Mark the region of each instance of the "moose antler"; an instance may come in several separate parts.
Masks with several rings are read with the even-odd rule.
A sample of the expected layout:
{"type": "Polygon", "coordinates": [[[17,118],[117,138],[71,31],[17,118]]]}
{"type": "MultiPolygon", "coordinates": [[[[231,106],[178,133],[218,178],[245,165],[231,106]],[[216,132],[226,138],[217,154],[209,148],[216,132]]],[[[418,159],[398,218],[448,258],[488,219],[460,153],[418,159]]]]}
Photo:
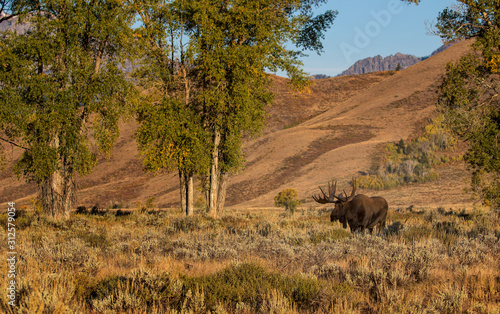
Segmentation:
{"type": "MultiPolygon", "coordinates": [[[[356,180],[353,176],[352,181],[352,186],[353,186],[351,194],[346,200],[347,201],[349,201],[353,199],[355,195],[355,194],[357,187],[356,180]]],[[[346,196],[347,198],[347,194],[343,194],[346,196]]]]}
{"type": "Polygon", "coordinates": [[[317,202],[323,204],[330,203],[334,203],[336,198],[338,201],[343,202],[347,202],[353,199],[354,198],[357,187],[356,182],[356,180],[353,176],[352,180],[352,184],[353,186],[351,194],[348,198],[346,193],[344,189],[343,192],[343,196],[337,196],[335,195],[336,189],[336,180],[332,180],[331,183],[329,181],[328,186],[329,193],[328,197],[321,187],[319,187],[320,190],[323,195],[324,196],[318,195],[313,195],[312,198],[317,202]]]}
{"type": "Polygon", "coordinates": [[[328,183],[328,187],[329,195],[328,197],[321,187],[319,187],[320,190],[323,195],[324,196],[318,195],[312,195],[312,198],[317,202],[323,204],[329,203],[333,203],[335,202],[335,198],[338,198],[335,196],[336,188],[336,180],[332,180],[332,181],[328,183]]]}

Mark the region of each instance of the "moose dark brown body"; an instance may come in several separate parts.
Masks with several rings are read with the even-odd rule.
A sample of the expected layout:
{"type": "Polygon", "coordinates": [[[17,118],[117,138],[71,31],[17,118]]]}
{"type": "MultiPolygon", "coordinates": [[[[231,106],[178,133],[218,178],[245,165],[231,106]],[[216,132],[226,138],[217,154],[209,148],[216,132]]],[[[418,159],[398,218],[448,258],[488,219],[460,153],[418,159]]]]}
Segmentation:
{"type": "Polygon", "coordinates": [[[388,208],[388,203],[383,197],[370,197],[360,194],[355,196],[356,186],[356,182],[353,178],[353,190],[348,198],[346,194],[337,196],[335,195],[336,187],[336,182],[328,185],[329,189],[329,195],[328,197],[320,187],[323,196],[313,196],[314,200],[322,204],[331,203],[335,203],[335,207],[332,211],[331,216],[331,222],[338,220],[342,223],[344,228],[347,228],[348,223],[352,233],[353,232],[358,231],[362,232],[367,228],[371,233],[374,227],[378,224],[378,231],[383,230],[385,224],[388,208]]]}
{"type": "Polygon", "coordinates": [[[352,232],[357,231],[363,232],[365,229],[369,229],[371,233],[373,229],[378,223],[380,231],[385,227],[386,216],[387,216],[388,205],[385,199],[381,197],[370,197],[361,194],[355,196],[351,201],[341,206],[336,205],[331,214],[331,222],[338,220],[346,227],[347,222],[352,232]]]}

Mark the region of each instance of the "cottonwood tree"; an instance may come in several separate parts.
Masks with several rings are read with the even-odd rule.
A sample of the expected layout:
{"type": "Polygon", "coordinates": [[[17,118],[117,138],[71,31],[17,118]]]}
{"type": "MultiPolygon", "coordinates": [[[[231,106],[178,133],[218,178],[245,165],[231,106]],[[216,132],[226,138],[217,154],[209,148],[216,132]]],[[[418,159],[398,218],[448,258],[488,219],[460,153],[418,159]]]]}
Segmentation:
{"type": "Polygon", "coordinates": [[[57,218],[68,218],[75,195],[75,176],[89,174],[95,165],[99,151],[105,154],[109,153],[118,136],[118,121],[126,111],[126,98],[131,90],[130,83],[126,81],[120,66],[123,62],[123,52],[128,43],[133,14],[122,1],[43,0],[39,1],[14,1],[8,12],[17,15],[21,23],[29,23],[29,30],[25,33],[5,32],[0,36],[0,125],[3,143],[10,143],[23,149],[23,155],[15,166],[16,173],[39,185],[43,211],[57,218]]]}
{"type": "Polygon", "coordinates": [[[446,9],[440,13],[436,27],[444,40],[450,41],[471,38],[476,39],[473,45],[474,51],[462,57],[459,61],[448,64],[446,70],[446,75],[440,88],[441,93],[439,101],[440,108],[445,114],[446,120],[452,131],[462,139],[469,143],[469,148],[465,156],[465,160],[473,171],[472,182],[473,189],[486,201],[491,203],[495,209],[500,209],[500,102],[498,98],[499,89],[500,57],[500,9],[497,1],[480,1],[460,0],[458,6],[446,9]]]}
{"type": "MultiPolygon", "coordinates": [[[[473,172],[472,181],[473,190],[496,209],[500,209],[500,103],[498,99],[500,64],[500,9],[496,0],[458,0],[456,5],[441,12],[436,25],[437,33],[446,41],[455,41],[465,39],[475,38],[472,52],[462,57],[459,61],[450,63],[446,66],[446,74],[440,87],[439,108],[445,115],[445,120],[451,131],[470,144],[465,159],[473,172]]],[[[421,1],[410,1],[417,3],[421,1]]]]}
{"type": "Polygon", "coordinates": [[[301,63],[297,59],[299,52],[286,48],[289,40],[299,47],[320,51],[324,31],[332,24],[336,12],[330,11],[315,17],[311,13],[314,6],[318,5],[320,1],[261,0],[253,1],[224,1],[205,0],[192,2],[189,8],[190,16],[188,27],[191,34],[191,45],[193,53],[193,64],[196,69],[196,79],[200,85],[199,92],[195,100],[202,109],[204,126],[211,134],[211,162],[209,186],[208,211],[216,217],[224,205],[228,176],[238,170],[243,163],[242,146],[242,137],[257,134],[264,124],[265,106],[271,102],[272,94],[269,90],[270,78],[264,71],[281,69],[287,72],[293,84],[304,87],[307,83],[307,77],[300,67],[301,63]]]}
{"type": "Polygon", "coordinates": [[[193,214],[194,206],[194,175],[207,175],[210,161],[210,135],[204,127],[202,109],[194,100],[197,89],[197,83],[194,79],[192,59],[192,54],[189,49],[186,21],[188,17],[185,1],[166,1],[158,0],[148,1],[136,0],[133,4],[140,17],[142,25],[136,32],[139,55],[142,65],[136,72],[135,76],[143,93],[142,101],[137,111],[139,127],[136,134],[139,148],[144,158],[143,163],[147,171],[158,173],[165,170],[177,169],[179,173],[181,204],[182,209],[188,216],[193,214]]]}
{"type": "MultiPolygon", "coordinates": [[[[205,0],[201,1],[180,0],[136,2],[144,24],[140,36],[149,42],[147,60],[154,60],[154,70],[146,71],[161,79],[157,89],[164,96],[146,102],[138,117],[141,124],[138,134],[139,144],[145,156],[145,163],[151,170],[178,168],[181,179],[181,199],[190,197],[186,191],[193,190],[185,186],[195,174],[204,175],[209,173],[208,188],[208,210],[215,217],[224,205],[228,176],[242,167],[243,157],[241,149],[243,137],[257,134],[264,124],[264,108],[273,98],[269,90],[270,78],[265,72],[281,69],[287,72],[295,86],[300,87],[307,85],[307,76],[300,69],[299,52],[288,49],[286,44],[291,41],[301,48],[320,51],[324,32],[333,22],[336,12],[330,11],[318,16],[313,16],[312,9],[324,1],[313,0],[299,1],[284,0],[280,1],[260,0],[251,2],[238,0],[224,1],[205,0]],[[160,124],[169,125],[165,128],[150,129],[160,124]]],[[[186,213],[190,212],[187,204],[186,213]]]]}

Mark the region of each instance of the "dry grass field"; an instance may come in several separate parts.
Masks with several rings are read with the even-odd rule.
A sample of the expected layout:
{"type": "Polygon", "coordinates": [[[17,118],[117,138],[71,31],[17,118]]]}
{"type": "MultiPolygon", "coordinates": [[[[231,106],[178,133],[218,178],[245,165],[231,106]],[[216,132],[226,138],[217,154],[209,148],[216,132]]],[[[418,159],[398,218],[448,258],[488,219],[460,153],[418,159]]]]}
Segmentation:
{"type": "MultiPolygon", "coordinates": [[[[381,235],[359,234],[352,235],[336,223],[329,222],[329,208],[301,208],[293,214],[276,209],[237,210],[225,213],[219,220],[199,214],[188,219],[176,210],[160,210],[143,206],[139,209],[96,210],[72,214],[68,221],[55,222],[31,207],[17,209],[16,229],[16,286],[17,292],[16,307],[10,307],[5,293],[0,294],[0,312],[12,313],[500,313],[500,218],[484,208],[462,209],[390,208],[386,231],[381,235]]],[[[7,256],[7,234],[3,231],[0,235],[0,256],[7,256]]],[[[7,291],[8,280],[0,280],[0,291],[7,291]]],[[[3,262],[0,277],[7,278],[8,268],[3,262]]],[[[0,224],[6,224],[8,214],[0,214],[0,224]]]]}

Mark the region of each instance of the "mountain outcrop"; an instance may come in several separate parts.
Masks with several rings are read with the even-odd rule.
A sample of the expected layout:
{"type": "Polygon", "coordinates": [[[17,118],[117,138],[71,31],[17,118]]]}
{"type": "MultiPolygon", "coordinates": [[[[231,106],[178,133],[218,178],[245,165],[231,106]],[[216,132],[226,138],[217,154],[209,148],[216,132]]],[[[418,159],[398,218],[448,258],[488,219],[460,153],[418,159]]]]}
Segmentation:
{"type": "MultiPolygon", "coordinates": [[[[382,57],[380,54],[374,57],[370,57],[360,60],[355,63],[348,69],[341,73],[339,76],[356,75],[368,73],[372,72],[397,70],[398,68],[402,70],[418,63],[430,57],[417,57],[413,55],[404,54],[399,52],[394,55],[390,55],[386,57],[382,57]]],[[[452,45],[444,45],[432,52],[431,57],[445,50],[452,45]]]]}
{"type": "Polygon", "coordinates": [[[354,75],[363,74],[371,72],[385,71],[396,70],[399,64],[402,70],[422,61],[424,59],[415,56],[399,53],[394,54],[386,57],[385,58],[379,55],[372,57],[367,58],[360,60],[355,63],[348,69],[340,74],[340,76],[350,75],[354,75]]]}

